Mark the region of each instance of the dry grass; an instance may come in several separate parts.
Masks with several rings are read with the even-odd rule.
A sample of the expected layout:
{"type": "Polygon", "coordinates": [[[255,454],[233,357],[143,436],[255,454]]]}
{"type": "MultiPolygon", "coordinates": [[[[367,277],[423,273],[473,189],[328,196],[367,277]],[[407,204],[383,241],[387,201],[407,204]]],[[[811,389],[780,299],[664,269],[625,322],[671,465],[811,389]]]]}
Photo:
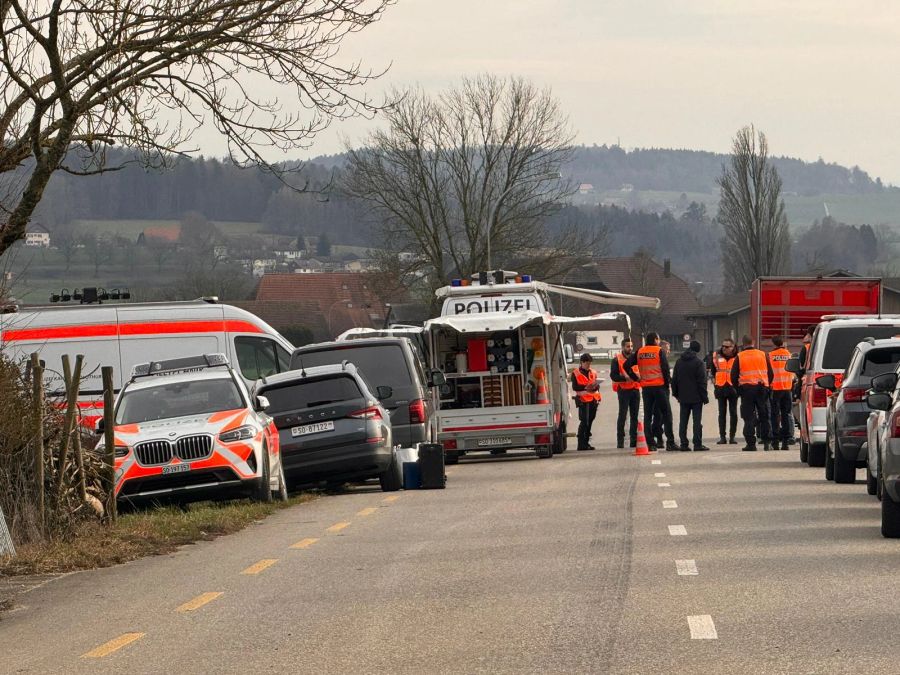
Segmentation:
{"type": "Polygon", "coordinates": [[[62,540],[28,544],[19,547],[15,558],[0,561],[0,576],[67,572],[109,566],[122,563],[146,556],[170,553],[180,546],[233,533],[281,509],[315,499],[315,493],[305,493],[294,497],[286,503],[273,503],[269,504],[241,501],[223,503],[205,502],[189,505],[183,509],[176,506],[155,508],[122,515],[114,526],[109,527],[92,520],[86,520],[79,524],[75,534],[62,540]]]}

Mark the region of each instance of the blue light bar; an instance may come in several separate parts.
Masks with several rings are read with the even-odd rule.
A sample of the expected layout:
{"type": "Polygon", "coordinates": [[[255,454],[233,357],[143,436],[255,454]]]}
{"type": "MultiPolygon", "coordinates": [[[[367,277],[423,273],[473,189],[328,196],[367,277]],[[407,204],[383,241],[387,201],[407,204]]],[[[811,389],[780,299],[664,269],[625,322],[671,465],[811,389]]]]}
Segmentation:
{"type": "Polygon", "coordinates": [[[521,275],[522,283],[529,283],[533,280],[532,279],[531,275],[521,275]]]}
{"type": "Polygon", "coordinates": [[[462,283],[461,279],[454,279],[452,280],[451,281],[451,286],[454,287],[461,287],[462,283]]]}

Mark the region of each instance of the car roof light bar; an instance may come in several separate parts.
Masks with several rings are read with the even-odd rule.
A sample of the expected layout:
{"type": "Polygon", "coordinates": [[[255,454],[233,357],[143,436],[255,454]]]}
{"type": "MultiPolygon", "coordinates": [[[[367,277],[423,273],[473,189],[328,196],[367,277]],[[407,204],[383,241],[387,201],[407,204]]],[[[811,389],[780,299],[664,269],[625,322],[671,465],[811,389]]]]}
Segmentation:
{"type": "Polygon", "coordinates": [[[220,367],[229,365],[227,357],[221,353],[212,353],[196,356],[138,364],[134,366],[132,373],[133,378],[202,370],[206,368],[220,367]]]}

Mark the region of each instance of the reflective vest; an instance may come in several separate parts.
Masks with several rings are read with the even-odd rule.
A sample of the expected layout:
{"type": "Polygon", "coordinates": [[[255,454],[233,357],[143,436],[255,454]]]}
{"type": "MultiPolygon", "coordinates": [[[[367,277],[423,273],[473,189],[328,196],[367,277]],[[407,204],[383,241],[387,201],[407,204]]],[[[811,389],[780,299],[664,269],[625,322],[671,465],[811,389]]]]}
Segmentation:
{"type": "MultiPolygon", "coordinates": [[[[595,382],[597,377],[596,372],[590,368],[586,376],[580,367],[575,369],[574,373],[577,384],[585,387],[595,382]]],[[[577,398],[581,401],[586,403],[588,402],[599,401],[602,399],[600,392],[578,391],[577,398]]]]}
{"type": "Polygon", "coordinates": [[[732,385],[731,373],[735,357],[727,358],[719,352],[715,352],[713,356],[713,362],[715,370],[715,387],[723,387],[727,385],[732,385]]]}
{"type": "MultiPolygon", "coordinates": [[[[641,388],[641,383],[633,380],[626,374],[625,364],[626,360],[623,354],[621,352],[616,355],[619,371],[625,378],[625,382],[613,382],[612,389],[616,392],[623,390],[632,390],[641,388]]],[[[640,377],[639,367],[635,366],[632,371],[639,377],[640,377]]]]}
{"type": "Polygon", "coordinates": [[[662,372],[660,354],[661,348],[657,345],[648,345],[640,348],[637,353],[637,364],[640,374],[640,382],[642,386],[664,386],[665,382],[662,372]]]}
{"type": "Polygon", "coordinates": [[[793,383],[793,374],[785,370],[786,362],[791,358],[791,354],[787,349],[782,347],[769,353],[769,358],[773,373],[773,381],[771,385],[773,391],[784,391],[792,389],[793,383]]]}
{"type": "Polygon", "coordinates": [[[760,385],[769,386],[768,375],[767,357],[766,353],[758,349],[750,348],[739,353],[737,357],[740,367],[739,385],[760,385]]]}

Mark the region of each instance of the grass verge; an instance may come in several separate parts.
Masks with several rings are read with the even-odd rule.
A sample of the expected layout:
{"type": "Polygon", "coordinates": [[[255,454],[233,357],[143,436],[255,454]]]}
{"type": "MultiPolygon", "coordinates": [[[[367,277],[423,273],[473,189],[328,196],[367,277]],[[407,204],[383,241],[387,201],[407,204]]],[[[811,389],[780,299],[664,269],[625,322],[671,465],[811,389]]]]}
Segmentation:
{"type": "Polygon", "coordinates": [[[80,525],[74,537],[63,541],[52,541],[18,547],[16,557],[0,561],[0,576],[57,573],[105,567],[130,561],[144,556],[170,553],[180,546],[236,532],[257,521],[279,510],[314,499],[316,493],[304,493],[291,498],[288,502],[270,504],[241,501],[220,503],[204,502],[188,505],[182,509],[177,506],[152,508],[122,515],[114,526],[105,526],[94,521],[87,521],[80,525]]]}

